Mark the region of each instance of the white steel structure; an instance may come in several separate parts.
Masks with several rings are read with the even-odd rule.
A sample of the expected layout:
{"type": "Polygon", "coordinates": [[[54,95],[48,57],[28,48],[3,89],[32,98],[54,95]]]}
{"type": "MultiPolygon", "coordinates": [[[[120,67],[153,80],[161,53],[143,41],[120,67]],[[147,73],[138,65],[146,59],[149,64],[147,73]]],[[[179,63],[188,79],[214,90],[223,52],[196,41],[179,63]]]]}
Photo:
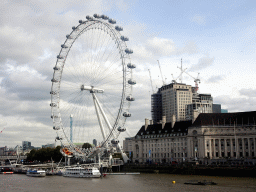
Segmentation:
{"type": "Polygon", "coordinates": [[[72,27],[72,32],[66,36],[66,40],[61,46],[61,50],[57,57],[57,61],[54,70],[51,91],[51,108],[53,123],[53,128],[57,134],[56,140],[60,140],[69,155],[81,156],[87,158],[94,156],[104,149],[111,146],[119,143],[118,138],[119,134],[127,129],[124,126],[127,118],[132,115],[129,113],[130,103],[135,100],[132,94],[132,87],[137,82],[133,79],[132,72],[136,66],[131,63],[130,56],[133,52],[132,50],[127,48],[126,42],[129,38],[121,35],[122,27],[115,25],[116,21],[104,15],[94,14],[94,17],[86,16],[86,20],[80,20],[78,26],[72,27]],[[73,143],[85,143],[90,141],[95,137],[98,141],[102,140],[101,148],[93,148],[84,150],[78,147],[73,143]],[[72,135],[70,138],[70,113],[73,118],[72,125],[72,135]]]}

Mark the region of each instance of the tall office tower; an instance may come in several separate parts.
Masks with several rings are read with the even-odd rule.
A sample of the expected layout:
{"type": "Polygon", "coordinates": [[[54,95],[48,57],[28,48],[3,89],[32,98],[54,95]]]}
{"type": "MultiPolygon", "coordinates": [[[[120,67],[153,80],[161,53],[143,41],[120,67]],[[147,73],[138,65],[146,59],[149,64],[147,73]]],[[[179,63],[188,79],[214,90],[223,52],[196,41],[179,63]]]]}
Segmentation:
{"type": "Polygon", "coordinates": [[[186,107],[187,105],[192,103],[192,86],[181,83],[175,83],[177,82],[162,86],[159,90],[162,96],[162,116],[166,116],[166,122],[172,122],[173,120],[178,121],[182,121],[186,120],[186,107]]]}
{"type": "Polygon", "coordinates": [[[151,111],[153,123],[155,124],[161,121],[159,120],[162,120],[162,96],[160,92],[160,90],[158,90],[158,92],[154,94],[151,95],[151,111]]]}
{"type": "Polygon", "coordinates": [[[95,139],[93,139],[93,145],[96,146],[97,146],[97,140],[95,139]]]}

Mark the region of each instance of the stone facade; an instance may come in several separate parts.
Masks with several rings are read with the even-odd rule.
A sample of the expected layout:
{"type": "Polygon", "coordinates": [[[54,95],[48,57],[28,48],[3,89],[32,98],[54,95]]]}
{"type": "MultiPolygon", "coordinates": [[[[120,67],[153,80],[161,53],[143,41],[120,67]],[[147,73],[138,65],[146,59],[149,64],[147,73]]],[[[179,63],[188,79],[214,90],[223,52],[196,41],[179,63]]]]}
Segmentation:
{"type": "Polygon", "coordinates": [[[256,157],[256,111],[251,112],[229,113],[224,114],[222,113],[201,113],[194,122],[190,121],[185,121],[177,122],[174,124],[170,123],[156,124],[151,125],[145,124],[138,132],[135,137],[130,139],[130,142],[132,146],[133,156],[133,161],[137,161],[143,163],[149,161],[160,163],[175,161],[179,162],[186,161],[194,161],[196,160],[203,163],[209,163],[210,160],[217,159],[251,159],[256,157]]]}

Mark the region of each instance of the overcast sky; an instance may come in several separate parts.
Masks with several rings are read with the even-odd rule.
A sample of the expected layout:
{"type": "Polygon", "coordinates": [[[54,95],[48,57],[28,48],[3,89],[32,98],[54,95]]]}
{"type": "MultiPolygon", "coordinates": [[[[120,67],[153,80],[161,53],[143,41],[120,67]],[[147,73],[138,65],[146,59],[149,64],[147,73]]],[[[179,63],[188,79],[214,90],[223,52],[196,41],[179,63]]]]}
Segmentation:
{"type": "MultiPolygon", "coordinates": [[[[247,111],[254,111],[256,107],[255,81],[256,39],[256,5],[254,1],[235,1],[231,0],[223,1],[182,0],[178,1],[170,0],[153,1],[135,0],[131,1],[115,0],[78,0],[74,1],[62,0],[51,1],[47,0],[41,1],[33,0],[29,1],[23,0],[1,0],[0,5],[0,130],[6,129],[0,134],[0,146],[12,146],[21,145],[21,141],[31,141],[33,146],[40,146],[47,143],[53,143],[56,135],[52,128],[50,100],[51,79],[53,75],[53,70],[60,47],[66,39],[66,34],[70,34],[72,26],[77,26],[80,19],[85,19],[86,15],[105,14],[116,20],[118,25],[124,28],[123,34],[131,38],[127,45],[135,52],[130,58],[137,66],[134,76],[138,84],[134,87],[134,96],[136,100],[131,107],[132,116],[126,125],[131,137],[135,135],[143,123],[145,118],[151,118],[150,109],[150,96],[152,92],[148,70],[151,70],[154,91],[163,85],[157,60],[160,62],[164,79],[168,84],[179,76],[180,72],[178,68],[182,57],[183,67],[193,77],[197,77],[198,73],[201,81],[199,88],[200,93],[212,93],[214,103],[220,104],[230,112],[247,111]]],[[[194,80],[189,76],[183,75],[183,82],[194,86],[194,80]]]]}

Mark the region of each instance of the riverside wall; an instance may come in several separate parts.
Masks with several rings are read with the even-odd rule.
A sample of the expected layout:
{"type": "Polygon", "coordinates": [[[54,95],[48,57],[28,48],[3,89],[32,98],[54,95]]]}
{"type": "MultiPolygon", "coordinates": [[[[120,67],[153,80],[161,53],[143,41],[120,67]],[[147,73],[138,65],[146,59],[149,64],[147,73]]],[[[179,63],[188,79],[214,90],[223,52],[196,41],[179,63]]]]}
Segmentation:
{"type": "Polygon", "coordinates": [[[125,172],[131,172],[152,173],[157,173],[162,174],[160,173],[174,174],[195,175],[217,176],[223,176],[242,177],[256,177],[256,166],[246,167],[220,167],[200,166],[173,166],[167,165],[169,166],[153,165],[143,165],[137,164],[139,165],[130,165],[128,164],[123,166],[122,171],[125,172]]]}

